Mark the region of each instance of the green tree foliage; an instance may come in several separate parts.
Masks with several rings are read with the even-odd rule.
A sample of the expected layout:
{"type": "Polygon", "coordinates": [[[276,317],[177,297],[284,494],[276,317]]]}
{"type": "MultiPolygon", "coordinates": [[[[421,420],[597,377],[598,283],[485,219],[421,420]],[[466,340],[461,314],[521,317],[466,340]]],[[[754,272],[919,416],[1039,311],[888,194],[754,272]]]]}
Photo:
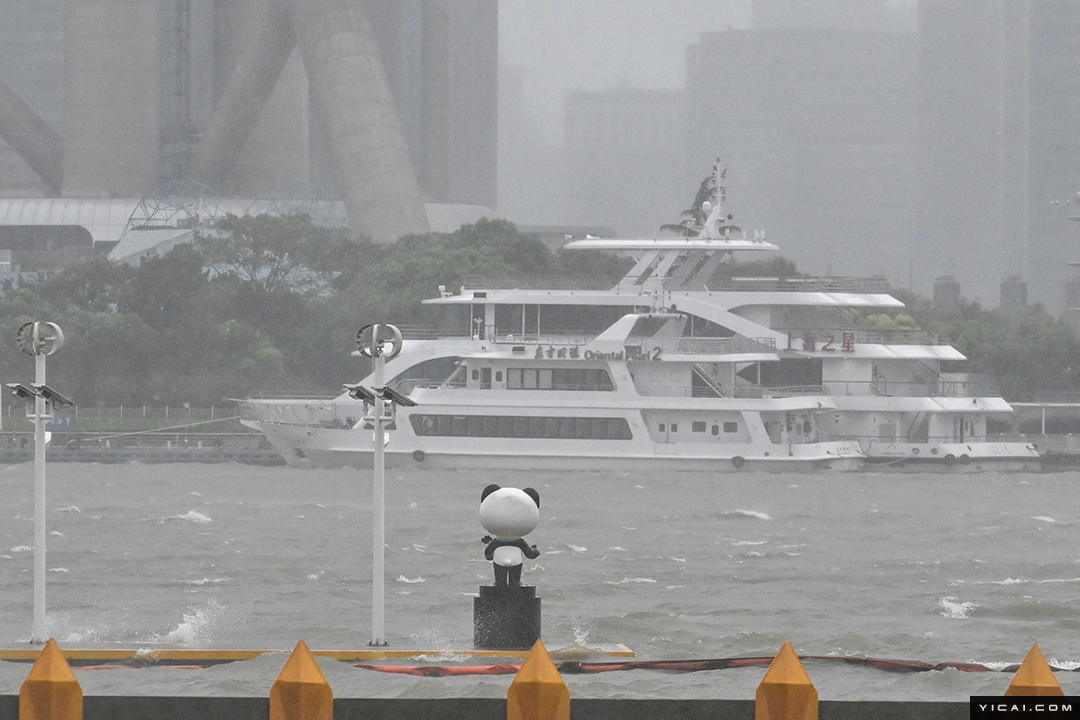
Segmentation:
{"type": "MultiPolygon", "coordinates": [[[[434,326],[439,308],[421,301],[437,296],[440,284],[455,293],[468,276],[508,277],[531,276],[586,277],[615,285],[632,261],[599,252],[569,251],[553,255],[537,237],[519,232],[511,222],[485,219],[451,233],[414,234],[388,246],[341,239],[301,216],[230,218],[210,236],[134,267],[116,265],[100,257],[81,261],[35,286],[8,290],[0,296],[0,376],[6,382],[33,380],[33,359],[18,352],[11,341],[21,322],[48,319],[63,326],[68,342],[49,362],[49,381],[83,404],[221,404],[223,400],[257,394],[337,394],[343,382],[354,381],[366,371],[362,362],[350,356],[357,327],[370,322],[434,326]]],[[[951,314],[935,310],[927,299],[896,289],[906,308],[853,316],[867,330],[920,329],[949,339],[969,359],[953,369],[993,374],[1007,399],[1028,400],[1039,390],[1080,390],[1080,342],[1073,328],[1036,305],[1012,316],[967,303],[951,314]]],[[[768,277],[802,276],[790,259],[773,258],[723,266],[721,274],[768,277]]]]}
{"type": "MultiPolygon", "coordinates": [[[[437,318],[436,309],[420,301],[437,295],[439,284],[458,289],[466,276],[553,275],[607,278],[613,285],[627,268],[627,261],[591,251],[554,256],[535,236],[519,233],[510,222],[486,219],[450,234],[432,233],[408,237],[390,246],[347,240],[313,224],[302,216],[229,218],[192,245],[181,245],[164,257],[147,259],[137,267],[113,264],[101,256],[78,262],[37,285],[0,294],[0,337],[13,338],[18,325],[29,320],[49,320],[62,325],[68,341],[63,350],[49,360],[49,380],[82,404],[221,404],[225,399],[260,394],[337,394],[342,384],[365,372],[362,362],[350,356],[357,327],[375,321],[431,325],[437,318]]],[[[34,371],[32,359],[18,352],[12,342],[0,342],[0,371],[5,382],[31,381],[34,371]]]]}

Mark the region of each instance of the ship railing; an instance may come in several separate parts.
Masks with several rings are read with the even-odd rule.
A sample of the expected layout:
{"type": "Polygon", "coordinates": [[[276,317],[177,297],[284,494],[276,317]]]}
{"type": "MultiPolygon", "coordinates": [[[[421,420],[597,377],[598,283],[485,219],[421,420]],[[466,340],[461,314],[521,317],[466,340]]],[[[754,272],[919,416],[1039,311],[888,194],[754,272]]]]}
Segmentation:
{"type": "Polygon", "coordinates": [[[612,290],[617,283],[613,281],[595,277],[509,276],[503,277],[479,275],[469,275],[464,278],[462,288],[464,290],[506,289],[517,290],[588,290],[603,291],[612,290]]]}
{"type": "Polygon", "coordinates": [[[735,398],[760,398],[764,399],[802,396],[825,395],[822,385],[794,385],[773,387],[757,386],[735,386],[734,391],[735,398]]]}
{"type": "MultiPolygon", "coordinates": [[[[500,344],[521,345],[540,345],[557,349],[566,346],[584,346],[591,340],[589,336],[569,332],[563,333],[556,332],[541,334],[499,333],[494,334],[493,342],[500,344]]],[[[534,353],[536,349],[530,348],[534,353]]]]}
{"type": "Polygon", "coordinates": [[[466,338],[471,336],[468,328],[441,328],[433,326],[417,325],[406,325],[396,325],[401,333],[403,338],[420,340],[431,339],[454,338],[466,338]]]}
{"type": "MultiPolygon", "coordinates": [[[[938,443],[943,444],[954,444],[978,442],[996,442],[1000,443],[1013,442],[1031,443],[1040,436],[1019,436],[995,434],[988,434],[982,437],[966,437],[962,440],[952,435],[946,436],[918,436],[914,437],[869,435],[849,434],[834,434],[833,438],[837,440],[858,441],[863,445],[864,449],[874,445],[894,445],[938,443]]],[[[933,453],[927,457],[934,457],[933,453]]]]}
{"type": "Polygon", "coordinates": [[[734,277],[721,279],[713,278],[706,282],[709,291],[752,291],[817,292],[889,293],[890,288],[888,281],[883,277],[860,278],[856,277],[734,277]]]}
{"type": "MultiPolygon", "coordinates": [[[[664,341],[661,345],[666,352],[675,352],[681,354],[692,354],[717,355],[751,353],[776,353],[776,340],[772,338],[751,338],[739,336],[725,338],[686,337],[678,339],[675,343],[664,341]]],[[[645,339],[642,344],[648,346],[652,339],[645,339]]]]}
{"type": "MultiPolygon", "coordinates": [[[[770,387],[754,386],[742,386],[734,388],[733,397],[747,399],[764,399],[807,396],[824,395],[822,387],[818,385],[801,385],[797,386],[770,387]]],[[[654,396],[711,398],[717,397],[717,393],[712,389],[704,387],[698,387],[692,388],[680,385],[654,385],[639,389],[643,395],[654,396]]]]}
{"type": "Polygon", "coordinates": [[[824,349],[827,344],[834,350],[841,350],[846,340],[850,340],[856,344],[912,345],[949,345],[949,339],[941,335],[918,330],[899,329],[895,330],[863,330],[840,326],[832,327],[804,327],[776,328],[777,331],[788,335],[790,339],[790,349],[797,350],[824,349]],[[812,347],[806,346],[807,341],[811,343],[812,347]]]}
{"type": "Polygon", "coordinates": [[[353,407],[340,408],[335,401],[300,401],[294,402],[282,401],[280,402],[252,403],[248,405],[255,420],[268,423],[311,426],[334,428],[349,428],[353,423],[349,421],[362,412],[353,407]]]}
{"type": "Polygon", "coordinates": [[[418,388],[423,389],[446,388],[452,389],[459,388],[465,388],[467,384],[465,380],[459,381],[449,381],[430,378],[399,378],[390,384],[390,387],[403,394],[408,395],[414,390],[418,388]]]}
{"type": "MultiPolygon", "coordinates": [[[[896,397],[966,397],[967,383],[960,381],[948,381],[942,380],[930,383],[913,381],[890,381],[878,379],[871,381],[839,381],[831,380],[823,382],[825,394],[839,396],[869,396],[896,397]]],[[[982,388],[989,390],[995,388],[982,388]]]]}

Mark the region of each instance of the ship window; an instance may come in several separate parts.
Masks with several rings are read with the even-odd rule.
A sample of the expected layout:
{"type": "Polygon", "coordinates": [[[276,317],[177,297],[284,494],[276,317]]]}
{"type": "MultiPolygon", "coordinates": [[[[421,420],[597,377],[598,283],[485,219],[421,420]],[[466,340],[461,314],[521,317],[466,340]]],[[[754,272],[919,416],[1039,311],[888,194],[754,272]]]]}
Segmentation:
{"type": "Polygon", "coordinates": [[[627,420],[620,418],[528,417],[427,415],[412,413],[409,418],[415,433],[419,435],[439,435],[455,437],[558,438],[575,439],[633,439],[627,420]]]}
{"type": "Polygon", "coordinates": [[[561,418],[560,423],[559,434],[560,438],[574,438],[574,418],[561,418]]]}
{"type": "Polygon", "coordinates": [[[723,429],[725,433],[738,433],[739,431],[738,422],[723,422],[723,429]]]}
{"type": "Polygon", "coordinates": [[[558,438],[560,433],[559,432],[560,423],[558,418],[549,417],[545,418],[544,437],[549,438],[558,438]]]}
{"type": "Polygon", "coordinates": [[[719,425],[715,424],[713,424],[711,428],[711,434],[714,436],[718,436],[720,430],[719,425]]]}
{"type": "Polygon", "coordinates": [[[693,421],[692,424],[692,432],[706,432],[706,421],[693,421]]]}
{"type": "Polygon", "coordinates": [[[664,423],[659,423],[658,428],[659,432],[665,432],[666,430],[666,424],[664,423]]]}
{"type": "Polygon", "coordinates": [[[480,374],[479,369],[473,369],[471,373],[471,376],[473,380],[478,380],[480,376],[480,374]]]}
{"type": "Polygon", "coordinates": [[[674,433],[674,432],[678,432],[678,427],[677,423],[671,423],[670,427],[670,431],[674,433]]]}
{"type": "Polygon", "coordinates": [[[525,438],[529,437],[529,418],[523,417],[514,418],[514,437],[521,438],[525,438]]]}
{"type": "Polygon", "coordinates": [[[501,370],[495,372],[495,382],[500,383],[503,381],[503,373],[501,370]]]}
{"type": "MultiPolygon", "coordinates": [[[[563,368],[558,369],[522,368],[510,368],[507,370],[506,383],[507,389],[567,390],[576,391],[612,391],[614,387],[608,372],[603,369],[585,369],[563,368]]],[[[497,373],[495,382],[501,382],[497,373]]]]}
{"type": "Polygon", "coordinates": [[[590,436],[590,418],[578,418],[576,422],[576,437],[579,439],[588,439],[590,436]]]}

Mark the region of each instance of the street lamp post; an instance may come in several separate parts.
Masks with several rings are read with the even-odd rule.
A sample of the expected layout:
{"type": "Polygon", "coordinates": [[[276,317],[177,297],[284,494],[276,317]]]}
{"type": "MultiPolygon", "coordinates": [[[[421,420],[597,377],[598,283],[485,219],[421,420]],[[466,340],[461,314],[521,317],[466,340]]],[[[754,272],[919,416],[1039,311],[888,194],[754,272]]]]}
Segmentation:
{"type": "Polygon", "coordinates": [[[40,644],[46,643],[45,592],[46,558],[46,436],[45,425],[53,417],[53,408],[71,405],[71,401],[46,386],[46,357],[56,352],[63,344],[64,336],[59,326],[50,322],[29,322],[22,325],[17,333],[16,342],[19,349],[35,357],[35,382],[29,387],[16,383],[7,385],[12,394],[27,401],[27,415],[33,419],[35,433],[34,539],[34,587],[33,620],[31,643],[40,644]],[[33,400],[33,413],[30,412],[29,400],[33,400]]]}
{"type": "Polygon", "coordinates": [[[372,324],[362,327],[357,334],[356,341],[359,353],[374,360],[373,389],[358,384],[345,386],[352,398],[364,401],[364,429],[373,429],[373,526],[372,601],[372,635],[371,646],[385,646],[384,615],[385,551],[385,446],[389,439],[388,430],[396,429],[396,411],[398,406],[413,407],[416,402],[384,385],[385,361],[399,355],[403,343],[400,331],[393,325],[372,324]]]}

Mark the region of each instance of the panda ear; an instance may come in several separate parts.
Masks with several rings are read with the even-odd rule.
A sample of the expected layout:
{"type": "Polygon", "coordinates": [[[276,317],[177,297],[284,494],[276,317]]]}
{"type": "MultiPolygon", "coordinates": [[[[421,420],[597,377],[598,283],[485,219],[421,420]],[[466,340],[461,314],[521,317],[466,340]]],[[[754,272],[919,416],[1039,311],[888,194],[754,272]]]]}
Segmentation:
{"type": "Polygon", "coordinates": [[[533,488],[529,487],[523,489],[523,492],[528,495],[533,499],[536,505],[539,510],[540,504],[540,497],[538,491],[533,488]]]}
{"type": "Polygon", "coordinates": [[[496,491],[500,489],[500,486],[496,484],[490,484],[486,486],[482,492],[481,499],[481,504],[485,500],[487,496],[496,491]]]}

